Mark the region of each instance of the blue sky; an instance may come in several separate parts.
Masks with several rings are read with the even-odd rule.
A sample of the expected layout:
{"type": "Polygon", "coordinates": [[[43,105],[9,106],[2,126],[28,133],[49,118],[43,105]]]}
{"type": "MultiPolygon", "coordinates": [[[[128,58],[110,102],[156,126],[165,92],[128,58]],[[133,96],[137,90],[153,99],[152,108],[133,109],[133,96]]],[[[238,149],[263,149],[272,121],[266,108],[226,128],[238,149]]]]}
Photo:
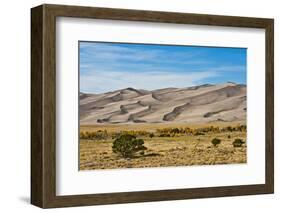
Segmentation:
{"type": "Polygon", "coordinates": [[[229,81],[239,83],[246,84],[246,58],[247,50],[244,48],[221,48],[211,47],[189,46],[161,45],[108,43],[98,42],[79,42],[79,52],[80,62],[79,66],[80,72],[80,91],[88,93],[101,93],[131,87],[138,89],[146,89],[150,90],[171,87],[177,87],[181,88],[186,87],[203,84],[211,84],[224,83],[229,81]]]}

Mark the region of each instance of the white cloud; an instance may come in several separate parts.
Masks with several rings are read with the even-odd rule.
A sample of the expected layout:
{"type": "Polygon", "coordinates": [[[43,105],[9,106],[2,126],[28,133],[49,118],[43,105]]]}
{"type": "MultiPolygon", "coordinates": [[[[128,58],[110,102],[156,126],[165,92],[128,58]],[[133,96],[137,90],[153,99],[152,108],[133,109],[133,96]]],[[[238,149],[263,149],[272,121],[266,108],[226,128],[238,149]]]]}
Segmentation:
{"type": "MultiPolygon", "coordinates": [[[[116,46],[116,44],[106,43],[89,43],[81,42],[80,45],[80,56],[84,59],[90,63],[94,60],[95,61],[118,61],[122,60],[127,62],[142,61],[151,62],[155,62],[155,60],[164,61],[162,60],[170,61],[171,63],[179,60],[185,61],[191,59],[195,56],[197,56],[203,52],[202,50],[192,51],[176,52],[172,52],[168,49],[164,50],[164,49],[160,50],[154,49],[154,45],[151,45],[151,48],[143,49],[121,46],[116,46]]],[[[188,63],[196,63],[193,58],[193,62],[185,62],[188,63]]],[[[169,49],[169,46],[165,47],[169,49]]],[[[202,63],[202,60],[198,61],[202,63]]]]}
{"type": "Polygon", "coordinates": [[[234,65],[230,66],[221,66],[214,68],[212,68],[219,72],[221,71],[224,72],[245,72],[246,66],[238,65],[234,65]]]}
{"type": "Polygon", "coordinates": [[[231,62],[232,63],[224,62],[219,56],[215,59],[210,59],[210,55],[206,49],[199,48],[195,50],[194,48],[185,48],[184,51],[174,50],[172,46],[163,47],[163,46],[146,46],[124,45],[118,45],[111,43],[92,43],[82,42],[80,45],[80,88],[81,92],[96,93],[101,93],[131,87],[139,89],[146,89],[150,90],[169,87],[187,87],[214,81],[213,77],[217,77],[217,82],[229,81],[246,72],[246,66],[231,62]]]}
{"type": "Polygon", "coordinates": [[[150,90],[169,87],[179,87],[179,88],[192,86],[198,84],[205,79],[208,78],[217,76],[217,73],[213,71],[189,72],[181,72],[183,73],[175,72],[152,71],[146,72],[140,72],[116,71],[92,71],[91,74],[83,75],[80,76],[80,88],[81,92],[96,93],[100,93],[122,89],[128,87],[132,87],[138,89],[145,89],[150,90]]]}

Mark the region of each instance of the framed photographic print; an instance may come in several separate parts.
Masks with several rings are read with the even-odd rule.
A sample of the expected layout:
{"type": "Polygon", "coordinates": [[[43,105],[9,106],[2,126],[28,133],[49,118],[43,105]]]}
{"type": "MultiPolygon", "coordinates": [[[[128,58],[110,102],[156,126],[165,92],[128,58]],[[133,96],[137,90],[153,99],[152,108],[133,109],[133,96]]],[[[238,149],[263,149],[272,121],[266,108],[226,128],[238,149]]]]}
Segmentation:
{"type": "Polygon", "coordinates": [[[31,178],[31,204],[44,208],[155,201],[274,193],[274,32],[273,19],[193,14],[57,5],[42,5],[31,9],[31,84],[32,105],[31,178]]]}

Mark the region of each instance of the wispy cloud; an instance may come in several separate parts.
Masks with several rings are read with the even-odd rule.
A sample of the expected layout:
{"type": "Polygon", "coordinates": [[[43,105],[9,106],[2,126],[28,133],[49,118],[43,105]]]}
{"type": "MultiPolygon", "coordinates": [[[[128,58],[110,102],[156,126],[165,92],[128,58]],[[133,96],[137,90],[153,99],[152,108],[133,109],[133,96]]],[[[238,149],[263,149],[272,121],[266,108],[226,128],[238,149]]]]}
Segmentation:
{"type": "Polygon", "coordinates": [[[212,69],[217,71],[218,72],[246,72],[246,66],[244,65],[245,66],[239,65],[233,65],[231,66],[223,66],[213,67],[212,69]]]}
{"type": "Polygon", "coordinates": [[[205,51],[199,50],[194,50],[186,51],[188,50],[183,51],[183,47],[179,46],[177,51],[172,51],[173,46],[168,46],[165,48],[159,48],[159,44],[157,49],[154,45],[148,45],[144,48],[140,48],[139,45],[134,44],[119,46],[122,44],[100,43],[89,43],[82,42],[80,45],[80,54],[81,62],[85,64],[97,64],[106,62],[114,62],[113,66],[123,64],[127,64],[139,62],[143,62],[143,64],[172,64],[176,63],[185,64],[204,64],[208,61],[200,59],[195,60],[194,56],[195,57],[200,55],[202,57],[205,51]]]}
{"type": "Polygon", "coordinates": [[[157,45],[124,44],[110,43],[80,42],[80,90],[83,92],[98,93],[130,87],[141,89],[155,89],[169,87],[186,87],[204,83],[214,83],[226,81],[236,81],[245,83],[246,75],[246,50],[237,48],[213,48],[185,46],[157,45]]]}

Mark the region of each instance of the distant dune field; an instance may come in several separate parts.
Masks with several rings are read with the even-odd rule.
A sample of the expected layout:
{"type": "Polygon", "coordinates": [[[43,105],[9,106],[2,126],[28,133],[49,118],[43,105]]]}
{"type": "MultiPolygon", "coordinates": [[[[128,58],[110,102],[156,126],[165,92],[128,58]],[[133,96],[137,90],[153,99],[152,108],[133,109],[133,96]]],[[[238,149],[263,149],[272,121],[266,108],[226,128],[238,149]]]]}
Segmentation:
{"type": "Polygon", "coordinates": [[[186,88],[168,88],[151,91],[128,88],[112,92],[101,94],[88,94],[80,93],[80,125],[101,124],[113,124],[136,123],[202,123],[218,121],[245,121],[246,117],[246,86],[233,83],[226,83],[218,85],[204,85],[186,88]]]}

